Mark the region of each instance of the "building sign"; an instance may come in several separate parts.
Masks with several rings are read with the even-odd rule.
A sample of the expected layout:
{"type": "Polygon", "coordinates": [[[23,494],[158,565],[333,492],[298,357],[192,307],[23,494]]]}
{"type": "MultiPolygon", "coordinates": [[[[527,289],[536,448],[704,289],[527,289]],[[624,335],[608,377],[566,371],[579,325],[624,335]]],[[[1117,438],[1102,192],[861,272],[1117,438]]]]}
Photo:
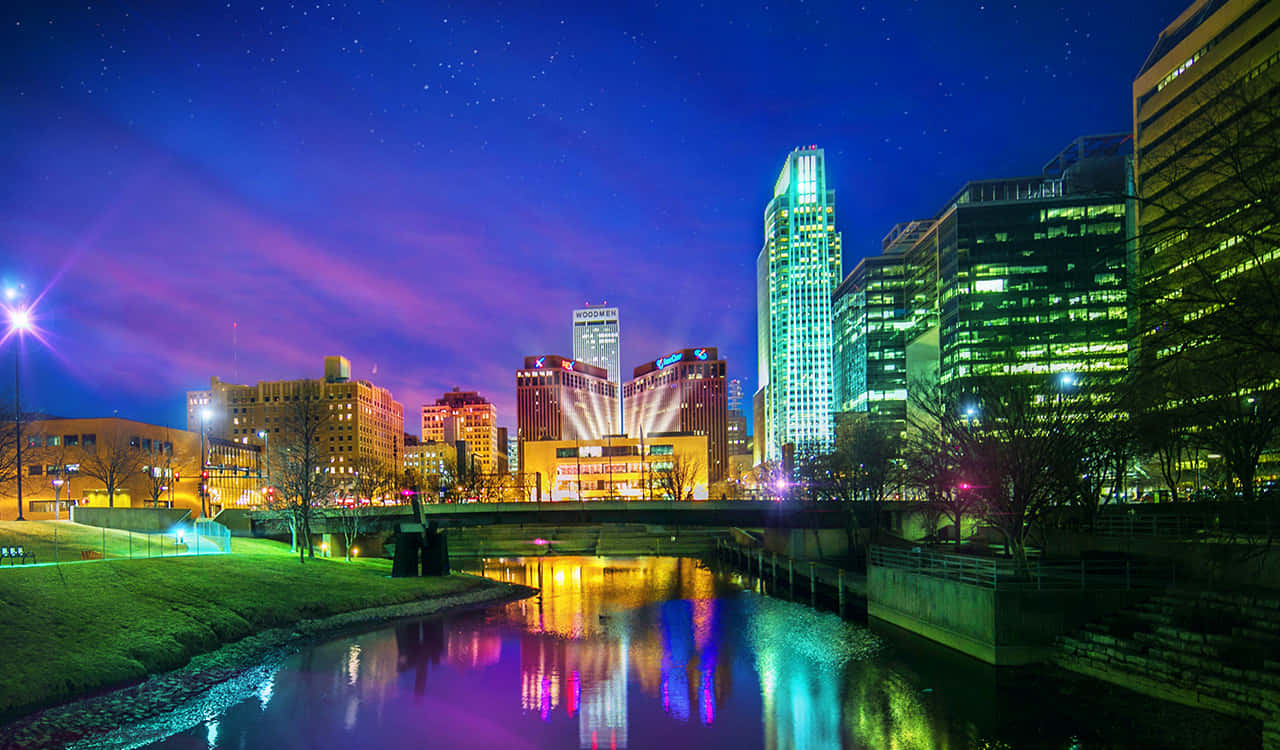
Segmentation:
{"type": "Polygon", "coordinates": [[[573,314],[573,319],[574,323],[600,320],[605,321],[616,322],[618,318],[618,308],[591,308],[582,310],[575,310],[573,314]]]}
{"type": "Polygon", "coordinates": [[[708,354],[706,349],[694,349],[693,352],[695,357],[699,360],[707,361],[708,354]]]}
{"type": "Polygon", "coordinates": [[[546,357],[542,356],[537,359],[534,364],[535,368],[541,368],[545,366],[545,361],[546,357]]]}
{"type": "Polygon", "coordinates": [[[575,362],[572,360],[562,360],[561,365],[562,369],[572,371],[574,368],[575,362]]]}
{"type": "Polygon", "coordinates": [[[683,352],[677,352],[655,360],[655,365],[659,370],[678,362],[682,360],[683,356],[683,352]]]}

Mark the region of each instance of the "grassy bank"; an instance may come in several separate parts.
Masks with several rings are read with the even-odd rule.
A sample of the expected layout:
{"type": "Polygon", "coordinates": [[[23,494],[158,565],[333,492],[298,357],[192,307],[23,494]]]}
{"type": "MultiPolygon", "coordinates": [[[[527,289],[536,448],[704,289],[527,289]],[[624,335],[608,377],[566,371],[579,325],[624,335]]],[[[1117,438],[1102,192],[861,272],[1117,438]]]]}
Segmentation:
{"type": "MultiPolygon", "coordinates": [[[[8,635],[0,652],[0,715],[10,715],[93,691],[143,679],[147,674],[183,666],[191,657],[265,629],[350,611],[458,593],[484,584],[480,579],[464,576],[435,579],[390,579],[390,561],[362,559],[354,562],[319,559],[300,565],[285,545],[259,540],[235,540],[233,555],[108,560],[64,565],[4,566],[0,571],[0,624],[8,635]]],[[[14,537],[16,525],[27,538],[37,538],[51,522],[0,523],[0,541],[14,537]]]]}

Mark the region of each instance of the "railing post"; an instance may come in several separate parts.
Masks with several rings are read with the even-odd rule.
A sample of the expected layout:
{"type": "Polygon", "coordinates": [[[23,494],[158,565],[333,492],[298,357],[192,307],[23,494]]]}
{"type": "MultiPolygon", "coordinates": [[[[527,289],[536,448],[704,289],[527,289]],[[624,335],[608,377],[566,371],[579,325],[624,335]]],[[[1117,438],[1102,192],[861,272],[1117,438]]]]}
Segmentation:
{"type": "Polygon", "coordinates": [[[811,607],[816,608],[816,582],[815,563],[809,561],[809,572],[811,600],[811,607]]]}
{"type": "Polygon", "coordinates": [[[838,571],[837,581],[838,595],[838,613],[843,619],[845,608],[844,570],[841,567],[838,571]]]}
{"type": "Polygon", "coordinates": [[[788,558],[788,595],[794,599],[794,567],[792,558],[788,558]]]}
{"type": "Polygon", "coordinates": [[[1085,561],[1081,559],[1080,564],[1080,576],[1081,588],[1082,590],[1086,588],[1085,581],[1085,561]]]}

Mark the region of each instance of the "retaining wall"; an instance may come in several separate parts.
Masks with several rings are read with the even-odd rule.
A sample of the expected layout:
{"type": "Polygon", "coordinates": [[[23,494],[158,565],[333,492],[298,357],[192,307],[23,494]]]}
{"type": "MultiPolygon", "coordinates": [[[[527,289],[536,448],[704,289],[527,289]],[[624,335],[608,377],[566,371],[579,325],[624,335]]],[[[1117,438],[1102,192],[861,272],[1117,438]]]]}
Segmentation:
{"type": "Polygon", "coordinates": [[[191,513],[190,509],[148,508],[109,508],[81,506],[71,508],[71,521],[96,527],[147,533],[167,532],[176,525],[191,520],[191,513]]]}

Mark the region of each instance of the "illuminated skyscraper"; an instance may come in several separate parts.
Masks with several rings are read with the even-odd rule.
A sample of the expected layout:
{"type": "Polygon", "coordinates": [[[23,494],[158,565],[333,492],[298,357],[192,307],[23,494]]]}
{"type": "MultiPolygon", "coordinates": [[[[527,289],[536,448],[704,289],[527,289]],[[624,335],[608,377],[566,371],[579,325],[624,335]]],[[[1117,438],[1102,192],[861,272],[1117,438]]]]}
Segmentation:
{"type": "Polygon", "coordinates": [[[791,444],[799,455],[829,449],[833,438],[832,401],[832,295],[841,280],[841,238],[835,228],[834,192],[827,189],[824,150],[812,146],[795,150],[787,157],[764,215],[764,244],[757,260],[757,323],[760,391],[756,400],[764,412],[754,416],[763,429],[755,435],[763,460],[780,460],[785,445],[791,444]]]}
{"type": "Polygon", "coordinates": [[[607,379],[605,370],[583,362],[555,355],[525,356],[524,367],[517,372],[517,433],[521,470],[524,471],[525,444],[530,441],[549,440],[599,440],[614,431],[619,393],[617,385],[607,379]]]}
{"type": "MultiPolygon", "coordinates": [[[[619,320],[618,308],[588,305],[585,309],[573,310],[573,359],[607,370],[607,379],[616,385],[621,383],[619,320]]],[[[616,424],[612,431],[620,435],[624,433],[623,402],[619,397],[616,424]]]]}

